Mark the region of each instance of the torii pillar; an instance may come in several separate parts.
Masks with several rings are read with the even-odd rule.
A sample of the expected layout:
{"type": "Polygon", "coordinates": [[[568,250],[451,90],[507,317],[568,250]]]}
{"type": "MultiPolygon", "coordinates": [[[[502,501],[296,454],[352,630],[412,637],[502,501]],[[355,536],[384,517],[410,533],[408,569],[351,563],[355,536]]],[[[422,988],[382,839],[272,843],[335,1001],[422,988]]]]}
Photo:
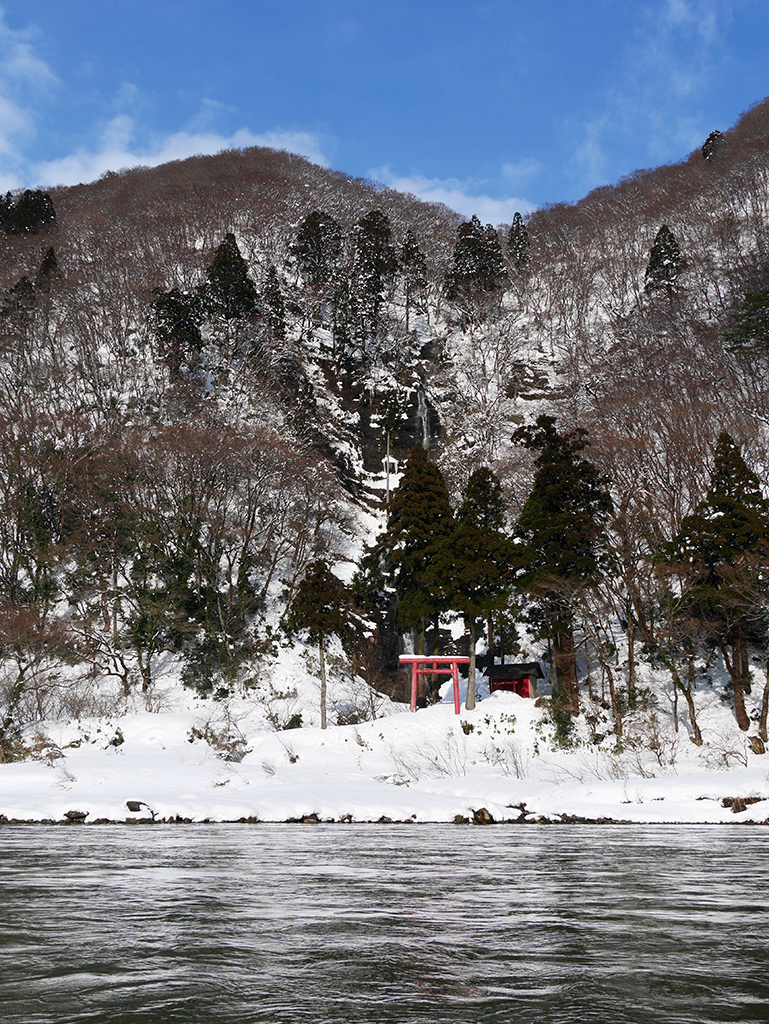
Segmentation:
{"type": "Polygon", "coordinates": [[[455,714],[460,715],[460,702],[458,665],[470,664],[470,657],[448,656],[403,655],[398,659],[402,665],[411,665],[411,713],[416,711],[418,685],[418,675],[451,675],[453,682],[455,714]]]}

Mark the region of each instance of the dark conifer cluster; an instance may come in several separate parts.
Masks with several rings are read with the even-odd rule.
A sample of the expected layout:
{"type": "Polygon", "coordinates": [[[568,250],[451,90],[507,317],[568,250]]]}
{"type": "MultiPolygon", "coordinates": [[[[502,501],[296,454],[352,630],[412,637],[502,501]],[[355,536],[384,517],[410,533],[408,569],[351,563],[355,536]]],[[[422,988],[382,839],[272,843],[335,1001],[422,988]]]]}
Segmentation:
{"type": "Polygon", "coordinates": [[[0,222],[8,235],[23,235],[36,234],[50,230],[56,222],[56,214],[51,195],[40,190],[25,190],[16,197],[10,192],[0,199],[0,222]]]}

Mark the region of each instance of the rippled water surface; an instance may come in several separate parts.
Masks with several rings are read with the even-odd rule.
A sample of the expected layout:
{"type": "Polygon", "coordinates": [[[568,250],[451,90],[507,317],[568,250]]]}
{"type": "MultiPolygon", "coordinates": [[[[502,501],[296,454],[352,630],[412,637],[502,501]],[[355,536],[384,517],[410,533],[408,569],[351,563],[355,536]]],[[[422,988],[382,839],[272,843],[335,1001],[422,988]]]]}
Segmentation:
{"type": "Polygon", "coordinates": [[[769,831],[757,828],[533,826],[205,826],[0,828],[0,1019],[8,1024],[281,1022],[526,1024],[530,1022],[652,1022],[769,1021],[769,831]]]}

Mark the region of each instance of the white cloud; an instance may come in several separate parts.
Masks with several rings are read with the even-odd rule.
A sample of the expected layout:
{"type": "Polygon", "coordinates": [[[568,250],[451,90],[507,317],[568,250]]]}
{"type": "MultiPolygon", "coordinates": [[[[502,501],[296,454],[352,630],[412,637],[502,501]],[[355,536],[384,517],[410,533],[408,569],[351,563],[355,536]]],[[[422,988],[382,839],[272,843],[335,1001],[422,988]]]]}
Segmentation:
{"type": "Polygon", "coordinates": [[[4,190],[16,188],[22,183],[24,162],[23,145],[35,133],[35,107],[41,100],[46,98],[59,81],[46,64],[35,55],[27,32],[11,30],[5,22],[4,15],[0,8],[0,189],[4,190]]]}
{"type": "Polygon", "coordinates": [[[278,129],[259,134],[254,133],[247,129],[241,129],[228,136],[212,131],[178,132],[157,140],[151,145],[142,147],[135,144],[136,124],[130,116],[121,114],[111,120],[106,126],[96,147],[91,150],[83,149],[62,158],[37,164],[32,167],[30,177],[38,184],[46,186],[75,184],[93,181],[107,171],[136,166],[157,166],[166,162],[201,154],[214,154],[226,149],[262,146],[284,150],[304,156],[313,162],[328,166],[328,161],[323,152],[320,138],[313,133],[278,129]]]}
{"type": "Polygon", "coordinates": [[[608,158],[601,141],[603,135],[609,124],[609,117],[605,115],[585,125],[583,129],[583,138],[576,150],[573,157],[573,163],[580,167],[585,182],[592,184],[604,183],[607,179],[608,158]]]}
{"type": "Polygon", "coordinates": [[[612,177],[608,154],[633,140],[643,139],[649,165],[676,159],[702,142],[710,129],[692,109],[692,104],[718,72],[719,53],[731,6],[729,0],[665,0],[639,7],[635,34],[619,57],[611,88],[607,89],[602,107],[580,122],[573,121],[565,126],[574,139],[572,164],[579,174],[581,184],[591,188],[608,182],[612,177]]]}
{"type": "Polygon", "coordinates": [[[663,94],[680,100],[697,93],[707,78],[713,63],[712,54],[719,44],[721,36],[721,22],[729,17],[729,5],[722,0],[668,0],[661,10],[657,7],[643,9],[643,20],[639,41],[630,51],[630,74],[645,91],[663,94]]]}
{"type": "Polygon", "coordinates": [[[476,191],[476,184],[471,180],[429,178],[421,176],[399,176],[389,166],[373,169],[368,176],[401,192],[410,193],[427,202],[442,203],[466,217],[476,215],[482,222],[491,224],[510,223],[515,212],[530,213],[537,207],[528,200],[520,197],[495,198],[476,191]]]}
{"type": "Polygon", "coordinates": [[[534,158],[525,158],[514,163],[505,163],[502,167],[502,173],[504,177],[509,183],[517,186],[526,183],[530,181],[542,172],[542,164],[534,158]]]}

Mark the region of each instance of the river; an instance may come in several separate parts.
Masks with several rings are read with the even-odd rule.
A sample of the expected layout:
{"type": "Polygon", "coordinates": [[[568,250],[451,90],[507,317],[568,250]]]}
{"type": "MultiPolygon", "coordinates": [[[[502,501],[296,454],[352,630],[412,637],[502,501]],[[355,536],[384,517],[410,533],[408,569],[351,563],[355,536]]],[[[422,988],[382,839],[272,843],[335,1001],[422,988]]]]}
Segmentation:
{"type": "Polygon", "coordinates": [[[229,825],[183,826],[5,826],[0,829],[0,1019],[7,1024],[256,1024],[348,1023],[353,1024],[529,1024],[570,1022],[694,1024],[769,1020],[769,830],[756,827],[229,825]]]}

